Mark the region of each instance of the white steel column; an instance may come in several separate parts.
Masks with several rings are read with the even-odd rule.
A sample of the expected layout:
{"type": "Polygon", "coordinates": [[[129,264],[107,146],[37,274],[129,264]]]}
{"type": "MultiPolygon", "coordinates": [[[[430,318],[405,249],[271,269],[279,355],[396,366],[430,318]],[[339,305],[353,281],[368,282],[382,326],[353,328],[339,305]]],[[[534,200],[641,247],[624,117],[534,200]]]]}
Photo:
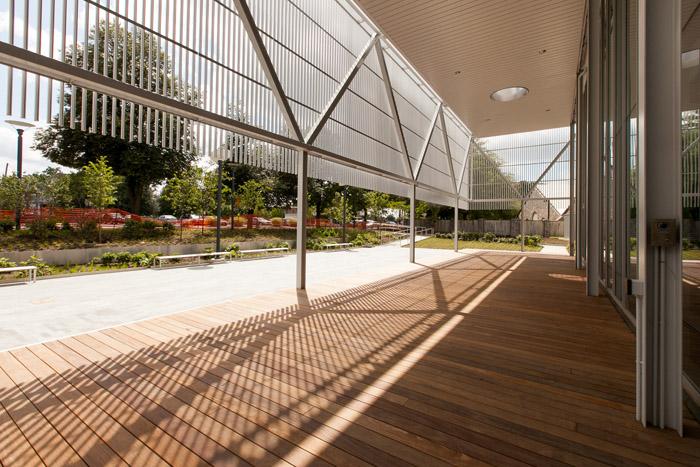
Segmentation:
{"type": "Polygon", "coordinates": [[[586,260],[587,294],[593,296],[599,295],[601,244],[601,211],[600,206],[601,176],[602,125],[601,116],[601,42],[602,38],[601,29],[601,0],[589,0],[588,44],[589,64],[588,87],[588,123],[586,212],[587,219],[586,226],[587,247],[586,260]]]}
{"type": "Polygon", "coordinates": [[[304,151],[299,151],[297,165],[297,211],[296,244],[296,254],[297,258],[296,265],[296,287],[301,290],[306,288],[306,221],[308,208],[307,195],[308,169],[308,153],[304,151]]]}
{"type": "Polygon", "coordinates": [[[576,242],[575,246],[576,252],[576,269],[584,269],[584,260],[586,248],[586,231],[585,227],[586,223],[585,200],[584,196],[586,187],[587,151],[587,131],[588,125],[587,114],[587,95],[585,81],[586,76],[584,72],[580,72],[578,79],[578,91],[576,119],[576,170],[576,196],[575,200],[576,218],[576,242]]]}
{"type": "Polygon", "coordinates": [[[671,428],[682,434],[682,275],[680,231],[682,217],[681,198],[680,116],[681,69],[680,62],[681,0],[641,0],[639,16],[639,68],[639,213],[640,225],[638,236],[639,279],[643,285],[642,295],[637,300],[637,333],[639,357],[638,374],[638,417],[642,423],[671,428]],[[668,243],[654,241],[649,235],[655,221],[661,219],[677,228],[668,243]]]}
{"type": "Polygon", "coordinates": [[[410,203],[409,226],[409,259],[411,263],[415,263],[415,220],[416,198],[416,189],[415,185],[410,185],[410,203]]]}
{"type": "Polygon", "coordinates": [[[576,139],[574,127],[575,123],[572,121],[570,125],[569,154],[569,199],[570,203],[569,208],[569,255],[573,256],[575,252],[575,244],[578,239],[576,237],[576,216],[577,214],[575,208],[575,155],[576,154],[575,147],[579,146],[576,139]]]}
{"type": "Polygon", "coordinates": [[[454,214],[454,250],[456,253],[459,249],[458,245],[459,237],[458,239],[459,225],[459,216],[458,218],[459,210],[459,199],[458,195],[455,199],[454,214]]]}

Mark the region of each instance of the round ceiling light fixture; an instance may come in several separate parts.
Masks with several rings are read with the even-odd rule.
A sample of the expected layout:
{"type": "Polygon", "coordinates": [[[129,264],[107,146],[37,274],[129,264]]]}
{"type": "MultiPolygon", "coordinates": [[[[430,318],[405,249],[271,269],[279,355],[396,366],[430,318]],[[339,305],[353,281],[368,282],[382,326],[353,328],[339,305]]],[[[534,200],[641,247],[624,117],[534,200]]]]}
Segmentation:
{"type": "Polygon", "coordinates": [[[523,97],[529,93],[529,89],[525,87],[517,86],[509,87],[498,90],[491,93],[490,98],[495,101],[500,102],[508,102],[513,101],[519,99],[523,97]]]}

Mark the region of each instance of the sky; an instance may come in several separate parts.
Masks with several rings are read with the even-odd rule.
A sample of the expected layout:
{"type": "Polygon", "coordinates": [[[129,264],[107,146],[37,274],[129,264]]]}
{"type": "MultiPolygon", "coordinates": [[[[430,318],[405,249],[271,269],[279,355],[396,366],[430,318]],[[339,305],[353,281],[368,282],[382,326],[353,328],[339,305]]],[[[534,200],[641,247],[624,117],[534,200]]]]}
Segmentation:
{"type": "MultiPolygon", "coordinates": [[[[16,173],[17,157],[17,132],[8,124],[4,120],[0,124],[0,175],[4,175],[6,170],[8,174],[16,173]]],[[[24,135],[23,154],[23,174],[39,172],[49,167],[59,167],[58,165],[50,163],[50,161],[42,156],[40,152],[31,149],[33,142],[34,129],[25,131],[24,135]]]]}

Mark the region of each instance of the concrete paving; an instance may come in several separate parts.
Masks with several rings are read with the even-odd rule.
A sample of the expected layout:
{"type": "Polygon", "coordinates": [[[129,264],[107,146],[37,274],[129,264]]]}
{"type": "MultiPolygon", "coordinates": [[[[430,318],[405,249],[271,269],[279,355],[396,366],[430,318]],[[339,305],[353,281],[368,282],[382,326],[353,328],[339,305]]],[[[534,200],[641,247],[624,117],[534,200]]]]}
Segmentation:
{"type": "MultiPolygon", "coordinates": [[[[0,286],[0,350],[42,342],[181,311],[236,299],[295,287],[295,256],[238,261],[220,264],[164,269],[150,269],[49,279],[30,284],[0,286]]],[[[408,249],[394,244],[370,249],[361,248],[343,251],[309,253],[307,261],[307,282],[309,286],[343,282],[352,287],[442,262],[464,255],[447,250],[416,249],[417,264],[408,263],[408,249]]]]}

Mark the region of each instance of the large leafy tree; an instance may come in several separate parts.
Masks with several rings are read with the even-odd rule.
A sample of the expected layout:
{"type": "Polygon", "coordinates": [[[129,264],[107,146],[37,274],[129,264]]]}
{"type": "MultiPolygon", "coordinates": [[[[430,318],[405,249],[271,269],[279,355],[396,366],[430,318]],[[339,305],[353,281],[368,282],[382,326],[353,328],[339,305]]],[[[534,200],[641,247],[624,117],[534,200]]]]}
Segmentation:
{"type": "Polygon", "coordinates": [[[308,183],[308,200],[310,205],[314,206],[315,214],[317,221],[321,218],[322,213],[332,204],[335,194],[339,191],[340,187],[337,183],[330,182],[325,180],[309,178],[308,183]]]}
{"type": "Polygon", "coordinates": [[[365,194],[365,201],[370,214],[374,220],[381,220],[385,209],[389,207],[390,198],[388,194],[383,193],[379,192],[370,191],[365,194]]]}
{"type": "Polygon", "coordinates": [[[169,205],[172,209],[174,214],[180,219],[180,238],[182,239],[183,226],[182,219],[187,215],[201,211],[203,204],[203,193],[204,193],[202,169],[195,167],[190,167],[179,174],[170,178],[164,188],[161,196],[169,205]]]}
{"type": "MultiPolygon", "coordinates": [[[[63,95],[61,125],[58,118],[50,127],[37,132],[34,147],[53,162],[69,167],[80,168],[104,156],[117,175],[122,176],[126,187],[128,209],[141,214],[144,197],[152,185],[157,184],[186,169],[196,159],[194,139],[190,126],[182,119],[107,97],[66,84],[63,95]]],[[[147,33],[133,33],[124,29],[119,23],[102,21],[97,28],[92,28],[86,45],[72,46],[65,51],[66,61],[99,73],[105,72],[111,77],[156,92],[167,92],[198,106],[201,93],[182,81],[166,52],[158,47],[158,39],[147,33]]]]}

